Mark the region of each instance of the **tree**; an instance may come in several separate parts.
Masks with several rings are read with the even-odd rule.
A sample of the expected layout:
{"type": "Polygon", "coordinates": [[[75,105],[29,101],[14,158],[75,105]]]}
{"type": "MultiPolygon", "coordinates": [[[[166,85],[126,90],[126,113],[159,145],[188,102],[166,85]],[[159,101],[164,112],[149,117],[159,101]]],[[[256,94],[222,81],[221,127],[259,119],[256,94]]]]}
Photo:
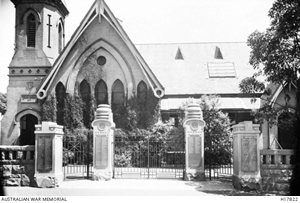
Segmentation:
{"type": "MultiPolygon", "coordinates": [[[[270,27],[264,32],[254,31],[249,37],[247,43],[251,48],[250,63],[258,72],[250,79],[243,81],[245,83],[240,86],[249,88],[241,88],[245,92],[249,91],[254,91],[259,89],[256,82],[256,77],[260,75],[265,75],[266,81],[275,84],[284,86],[292,84],[296,85],[296,97],[297,101],[294,120],[294,131],[297,138],[297,162],[294,171],[294,178],[291,185],[291,194],[294,195],[300,194],[300,172],[299,139],[300,125],[300,80],[299,76],[300,72],[300,43],[299,39],[300,35],[300,0],[276,0],[269,11],[269,15],[271,19],[270,27]],[[247,83],[253,85],[252,88],[246,85],[247,83]]],[[[272,116],[272,109],[268,108],[268,104],[265,104],[265,112],[269,112],[272,116]]],[[[286,109],[285,105],[282,110],[286,109]]],[[[276,110],[273,114],[277,114],[276,110]]],[[[287,102],[289,99],[287,96],[287,102]]]]}
{"type": "Polygon", "coordinates": [[[134,95],[126,101],[126,106],[112,106],[112,110],[114,114],[114,121],[117,128],[122,128],[128,130],[143,129],[147,129],[152,128],[154,124],[158,122],[159,118],[159,99],[155,97],[152,90],[148,88],[146,95],[146,99],[142,99],[134,95]]]}

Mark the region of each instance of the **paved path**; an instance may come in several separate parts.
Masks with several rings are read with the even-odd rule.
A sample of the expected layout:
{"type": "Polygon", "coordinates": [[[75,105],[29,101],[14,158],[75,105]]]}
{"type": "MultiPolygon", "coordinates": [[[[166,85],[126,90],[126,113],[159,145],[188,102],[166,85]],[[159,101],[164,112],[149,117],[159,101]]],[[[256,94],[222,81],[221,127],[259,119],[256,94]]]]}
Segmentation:
{"type": "Polygon", "coordinates": [[[66,180],[60,187],[47,189],[42,188],[22,187],[5,187],[5,195],[10,196],[210,196],[215,195],[204,191],[207,191],[234,190],[230,182],[213,181],[193,182],[188,182],[180,180],[161,180],[149,179],[151,180],[143,179],[114,179],[110,181],[73,180],[66,180]]]}

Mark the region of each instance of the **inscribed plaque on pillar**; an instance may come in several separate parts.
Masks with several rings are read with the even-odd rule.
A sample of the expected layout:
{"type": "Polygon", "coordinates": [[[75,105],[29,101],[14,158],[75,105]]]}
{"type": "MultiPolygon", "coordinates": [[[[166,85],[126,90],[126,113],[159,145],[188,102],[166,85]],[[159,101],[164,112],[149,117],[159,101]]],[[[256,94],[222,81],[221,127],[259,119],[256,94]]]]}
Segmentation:
{"type": "Polygon", "coordinates": [[[241,154],[241,160],[242,164],[241,165],[241,170],[245,172],[253,172],[257,171],[257,142],[256,138],[242,138],[241,143],[242,147],[241,154]]]}
{"type": "Polygon", "coordinates": [[[201,148],[201,141],[200,137],[196,136],[198,137],[193,138],[195,139],[195,154],[200,154],[201,150],[200,152],[201,148]]]}
{"type": "Polygon", "coordinates": [[[188,167],[192,169],[195,169],[202,166],[201,148],[201,137],[197,136],[189,136],[188,139],[188,167]]]}
{"type": "Polygon", "coordinates": [[[48,172],[52,170],[52,141],[53,137],[51,136],[39,136],[37,142],[37,151],[38,155],[37,160],[37,170],[40,172],[48,172]]]}
{"type": "Polygon", "coordinates": [[[96,144],[95,153],[96,157],[95,158],[95,168],[98,169],[104,169],[108,167],[108,137],[104,136],[96,136],[95,139],[96,144]]]}
{"type": "Polygon", "coordinates": [[[238,174],[239,167],[239,163],[238,159],[239,161],[238,152],[238,139],[237,137],[233,137],[233,161],[234,161],[233,168],[233,172],[234,174],[238,174]]]}

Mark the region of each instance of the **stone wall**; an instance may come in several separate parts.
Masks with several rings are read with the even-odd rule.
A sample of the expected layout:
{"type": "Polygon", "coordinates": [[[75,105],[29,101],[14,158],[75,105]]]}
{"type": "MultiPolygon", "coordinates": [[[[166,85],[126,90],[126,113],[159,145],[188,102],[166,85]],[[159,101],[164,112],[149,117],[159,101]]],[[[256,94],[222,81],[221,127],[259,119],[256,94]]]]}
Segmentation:
{"type": "Polygon", "coordinates": [[[293,169],[294,165],[293,161],[294,151],[292,150],[262,150],[260,151],[261,159],[261,168],[262,186],[262,190],[268,192],[288,192],[290,187],[290,181],[292,177],[293,173],[293,169]]]}
{"type": "Polygon", "coordinates": [[[34,181],[35,161],[34,157],[35,151],[35,146],[0,146],[0,175],[3,179],[1,184],[5,186],[33,186],[34,181]]]}

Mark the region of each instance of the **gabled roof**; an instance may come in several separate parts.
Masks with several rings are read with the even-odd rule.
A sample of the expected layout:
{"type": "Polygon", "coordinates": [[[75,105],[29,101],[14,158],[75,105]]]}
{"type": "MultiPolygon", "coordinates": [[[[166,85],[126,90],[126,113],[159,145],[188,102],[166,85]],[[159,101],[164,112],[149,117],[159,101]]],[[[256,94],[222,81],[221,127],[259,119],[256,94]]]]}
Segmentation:
{"type": "MultiPolygon", "coordinates": [[[[295,84],[292,83],[288,84],[276,84],[272,83],[268,85],[268,87],[272,92],[271,96],[270,97],[269,101],[272,105],[272,107],[276,106],[277,103],[277,106],[280,101],[276,101],[279,99],[279,95],[283,92],[285,88],[287,89],[285,93],[284,91],[284,94],[287,94],[292,92],[294,93],[290,94],[292,95],[296,94],[293,91],[293,88],[295,92],[296,87],[297,88],[295,84]]],[[[294,107],[294,108],[296,107],[292,104],[293,105],[289,105],[289,107],[294,107]]]]}
{"type": "Polygon", "coordinates": [[[239,84],[242,79],[253,75],[254,71],[253,67],[247,62],[249,61],[250,49],[245,42],[230,42],[228,43],[186,43],[164,44],[140,44],[136,46],[147,62],[156,76],[165,88],[165,95],[177,95],[200,94],[237,94],[241,93],[239,89],[239,84]],[[210,77],[209,72],[209,67],[212,63],[218,73],[213,73],[219,77],[210,77]],[[175,58],[178,48],[179,47],[184,56],[184,60],[175,60],[175,58]],[[221,52],[223,59],[215,59],[217,49],[217,57],[221,52]]]}
{"type": "Polygon", "coordinates": [[[37,89],[37,96],[40,100],[47,96],[50,85],[57,76],[58,71],[71,50],[77,41],[84,32],[93,21],[94,19],[98,17],[101,23],[101,18],[105,18],[116,31],[123,40],[131,52],[134,56],[139,65],[148,81],[154,93],[158,97],[162,97],[164,94],[164,88],[158,80],[136,48],[129,38],[124,30],[107,5],[104,1],[95,0],[95,1],[86,15],[72,36],[70,40],[60,55],[56,60],[49,74],[46,76],[41,84],[37,89]]]}
{"type": "Polygon", "coordinates": [[[219,47],[216,46],[215,51],[215,53],[214,58],[217,59],[224,59],[221,51],[219,47]]]}
{"type": "Polygon", "coordinates": [[[177,60],[184,60],[184,58],[180,48],[178,48],[175,58],[177,60]]]}

